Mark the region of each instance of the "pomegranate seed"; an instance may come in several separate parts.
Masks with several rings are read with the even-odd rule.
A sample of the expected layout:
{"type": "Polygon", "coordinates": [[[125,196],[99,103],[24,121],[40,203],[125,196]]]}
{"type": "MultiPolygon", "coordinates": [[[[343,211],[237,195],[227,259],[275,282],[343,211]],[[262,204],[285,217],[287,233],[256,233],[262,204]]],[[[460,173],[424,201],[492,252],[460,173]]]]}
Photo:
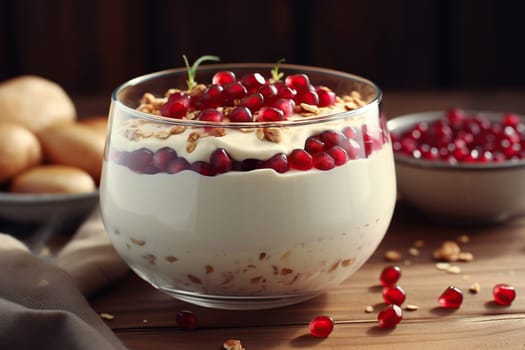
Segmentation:
{"type": "Polygon", "coordinates": [[[196,161],[190,165],[190,169],[202,175],[207,176],[214,176],[215,172],[213,168],[209,163],[202,161],[196,161]]]}
{"type": "Polygon", "coordinates": [[[230,71],[219,71],[214,74],[212,78],[212,84],[219,85],[225,85],[232,82],[236,81],[236,77],[234,73],[230,71]]]}
{"type": "Polygon", "coordinates": [[[239,107],[235,107],[228,115],[228,119],[229,118],[231,122],[249,122],[253,121],[253,117],[252,113],[249,108],[242,106],[237,106],[239,107]]]}
{"type": "Polygon", "coordinates": [[[224,91],[223,93],[227,103],[232,105],[235,100],[239,100],[243,98],[247,95],[247,91],[246,87],[239,82],[235,81],[224,86],[224,91]]]}
{"type": "Polygon", "coordinates": [[[224,88],[220,85],[210,85],[204,92],[200,98],[202,103],[203,107],[208,108],[216,108],[223,105],[224,99],[223,92],[224,88]]]}
{"type": "Polygon", "coordinates": [[[516,294],[515,289],[511,286],[507,284],[496,284],[493,288],[493,296],[494,300],[497,304],[506,306],[511,305],[511,304],[514,300],[516,296],[516,294]]]}
{"type": "Polygon", "coordinates": [[[348,139],[348,143],[344,148],[346,151],[348,155],[349,159],[357,159],[360,155],[360,151],[361,147],[357,141],[353,139],[348,139]]]}
{"type": "Polygon", "coordinates": [[[294,75],[290,75],[285,78],[285,84],[289,87],[293,88],[294,89],[298,92],[303,92],[308,91],[311,89],[311,85],[308,76],[304,74],[296,74],[294,75]]]}
{"type": "Polygon", "coordinates": [[[382,271],[380,275],[380,281],[382,285],[386,287],[395,285],[397,283],[401,276],[401,271],[400,267],[392,265],[388,266],[386,266],[382,271]]]}
{"type": "Polygon", "coordinates": [[[341,132],[330,130],[326,131],[324,131],[320,136],[321,140],[325,143],[325,150],[330,148],[334,146],[340,146],[344,148],[348,145],[348,140],[345,135],[341,132]]]}
{"type": "Polygon", "coordinates": [[[305,103],[311,105],[318,105],[319,103],[319,99],[318,94],[314,91],[303,91],[305,92],[301,92],[296,96],[295,100],[298,104],[303,103],[305,103]]]}
{"type": "Polygon", "coordinates": [[[266,84],[266,81],[264,77],[259,73],[250,73],[252,74],[247,74],[243,76],[240,80],[241,83],[245,86],[248,91],[248,93],[252,93],[256,91],[262,86],[266,84]]]}
{"type": "Polygon", "coordinates": [[[285,118],[292,115],[294,113],[295,103],[292,99],[286,99],[280,98],[276,100],[271,104],[271,107],[274,107],[283,111],[284,115],[285,118]]]}
{"type": "Polygon", "coordinates": [[[265,103],[267,103],[273,100],[277,95],[277,89],[274,84],[266,84],[262,86],[256,91],[258,92],[263,96],[265,103]]]}
{"type": "Polygon", "coordinates": [[[357,131],[352,127],[348,126],[349,127],[345,127],[342,132],[347,138],[348,139],[355,139],[357,135],[357,131]]]}
{"type": "Polygon", "coordinates": [[[305,145],[305,150],[312,155],[316,153],[321,152],[325,149],[325,143],[318,137],[310,137],[306,140],[305,145]]]}
{"type": "Polygon", "coordinates": [[[297,91],[283,83],[276,83],[275,85],[277,89],[277,93],[278,97],[286,99],[294,99],[297,94],[297,91]]]}
{"type": "Polygon", "coordinates": [[[153,152],[145,148],[140,148],[142,149],[135,150],[129,153],[129,157],[127,159],[127,165],[130,170],[140,173],[143,173],[148,167],[152,165],[153,152]]]}
{"type": "Polygon", "coordinates": [[[170,174],[174,174],[184,170],[186,170],[190,169],[190,165],[188,161],[184,158],[176,158],[168,164],[166,171],[170,174]]]}
{"type": "Polygon", "coordinates": [[[399,306],[395,304],[391,304],[381,311],[378,315],[378,322],[380,327],[385,329],[392,328],[399,324],[402,319],[403,315],[402,314],[402,310],[399,306]]]}
{"type": "Polygon", "coordinates": [[[446,118],[439,119],[429,123],[426,128],[418,128],[419,124],[405,132],[392,138],[395,152],[399,152],[412,157],[417,157],[425,159],[439,159],[454,163],[462,162],[493,163],[520,158],[523,152],[525,143],[525,126],[517,115],[510,113],[503,115],[500,121],[492,121],[480,114],[468,116],[461,109],[452,109],[447,111],[446,118]]]}
{"type": "Polygon", "coordinates": [[[273,156],[265,162],[264,167],[273,169],[274,170],[279,173],[283,173],[288,171],[289,169],[289,165],[288,160],[286,155],[282,153],[279,153],[273,156]]]}
{"type": "Polygon", "coordinates": [[[447,111],[447,119],[451,124],[455,124],[458,125],[464,121],[466,116],[463,110],[456,108],[454,108],[447,111]]]}
{"type": "Polygon", "coordinates": [[[282,110],[272,107],[268,107],[264,106],[266,107],[261,107],[258,112],[258,115],[257,120],[261,122],[280,121],[284,120],[284,113],[282,110]]]}
{"type": "Polygon", "coordinates": [[[176,313],[176,320],[177,324],[181,329],[186,331],[193,330],[197,328],[197,319],[196,315],[192,312],[188,310],[181,310],[176,313]]]}
{"type": "Polygon", "coordinates": [[[321,338],[325,338],[329,336],[333,330],[334,326],[334,320],[330,317],[325,315],[321,315],[313,318],[309,323],[309,332],[312,336],[321,338]]]}
{"type": "Polygon", "coordinates": [[[438,299],[439,305],[444,308],[458,308],[461,306],[463,299],[463,295],[462,291],[458,288],[453,286],[448,286],[438,299]]]}
{"type": "Polygon", "coordinates": [[[223,117],[223,113],[215,109],[211,108],[207,108],[198,113],[198,118],[199,120],[213,122],[219,122],[223,121],[224,115],[223,117]]]}
{"type": "Polygon", "coordinates": [[[506,114],[505,114],[502,119],[502,125],[506,126],[510,126],[514,128],[515,128],[519,125],[521,121],[519,117],[516,114],[510,113],[506,114]]]}
{"type": "Polygon", "coordinates": [[[337,146],[333,146],[326,151],[327,154],[334,159],[335,166],[339,166],[344,164],[348,161],[349,157],[347,151],[343,148],[339,146],[335,145],[337,146]]]}
{"type": "Polygon", "coordinates": [[[160,106],[160,113],[162,116],[179,119],[186,115],[189,109],[190,105],[190,96],[186,94],[182,93],[175,93],[170,95],[167,102],[160,106]]]}
{"type": "Polygon", "coordinates": [[[231,170],[233,166],[233,162],[231,158],[224,148],[220,148],[213,151],[210,156],[210,163],[214,168],[216,173],[223,173],[227,172],[231,170]]]}
{"type": "Polygon", "coordinates": [[[319,101],[318,104],[319,107],[326,107],[335,104],[336,100],[336,94],[331,90],[327,88],[322,86],[317,86],[315,90],[318,96],[319,101]]]}
{"type": "Polygon", "coordinates": [[[259,93],[255,93],[245,97],[240,101],[239,106],[243,106],[248,108],[250,109],[252,113],[254,113],[261,108],[264,102],[264,100],[263,96],[259,93]]]}
{"type": "Polygon", "coordinates": [[[251,159],[245,159],[241,162],[240,167],[241,171],[249,171],[261,168],[263,165],[263,161],[257,159],[253,159],[249,158],[251,159]]]}
{"type": "Polygon", "coordinates": [[[155,152],[153,156],[152,163],[155,167],[162,171],[166,171],[168,167],[168,164],[172,161],[177,157],[177,152],[173,149],[169,147],[163,147],[155,152]]]}
{"type": "Polygon", "coordinates": [[[365,123],[362,127],[363,141],[365,152],[366,157],[370,156],[371,155],[373,151],[381,149],[382,145],[379,139],[373,135],[366,124],[365,123]]]}
{"type": "Polygon", "coordinates": [[[384,287],[382,291],[382,296],[385,303],[389,304],[402,305],[406,298],[406,295],[403,289],[399,286],[390,286],[388,287],[384,287]]]}
{"type": "Polygon", "coordinates": [[[309,153],[304,150],[300,149],[295,149],[289,154],[288,159],[290,168],[301,170],[308,170],[312,168],[313,166],[313,161],[312,157],[309,153]]]}
{"type": "Polygon", "coordinates": [[[329,170],[335,167],[335,162],[333,158],[325,152],[320,152],[312,155],[313,161],[313,165],[316,169],[323,170],[329,170]]]}

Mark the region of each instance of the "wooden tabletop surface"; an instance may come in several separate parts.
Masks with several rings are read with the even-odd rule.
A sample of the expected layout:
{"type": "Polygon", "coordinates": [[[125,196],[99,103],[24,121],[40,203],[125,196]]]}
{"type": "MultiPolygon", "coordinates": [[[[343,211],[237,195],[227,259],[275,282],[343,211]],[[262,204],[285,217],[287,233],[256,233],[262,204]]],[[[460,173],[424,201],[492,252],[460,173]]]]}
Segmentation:
{"type": "MultiPolygon", "coordinates": [[[[158,291],[132,274],[91,300],[92,307],[99,313],[109,313],[115,317],[106,322],[131,350],[220,349],[226,339],[239,339],[247,350],[270,349],[456,349],[525,349],[525,216],[498,225],[474,228],[442,225],[427,219],[401,202],[398,202],[390,228],[377,251],[363,267],[343,284],[312,300],[284,308],[256,311],[231,311],[202,308],[176,300],[158,291]],[[385,252],[396,249],[403,256],[398,263],[403,273],[399,283],[406,292],[407,299],[404,305],[411,304],[420,307],[414,311],[404,310],[402,322],[395,329],[384,330],[377,326],[377,314],[385,305],[382,300],[378,274],[389,262],[385,261],[385,252]],[[470,238],[468,242],[458,243],[463,251],[472,253],[474,259],[469,262],[453,262],[459,268],[452,273],[437,268],[432,254],[446,240],[455,241],[461,236],[470,238]],[[308,323],[314,317],[321,314],[330,315],[335,321],[335,328],[331,335],[323,340],[308,335],[308,323]],[[450,284],[459,287],[464,292],[464,302],[458,310],[446,310],[438,306],[437,298],[450,284]],[[511,306],[506,307],[495,304],[492,298],[492,287],[498,283],[507,283],[515,287],[518,296],[511,306]],[[182,309],[192,310],[198,318],[198,328],[193,331],[184,331],[177,327],[175,314],[182,309]],[[469,293],[469,288],[477,282],[481,288],[478,293],[469,293]],[[410,249],[418,239],[424,244],[417,250],[410,249]],[[373,306],[374,312],[365,312],[366,306],[373,306]]],[[[508,91],[499,93],[485,92],[385,92],[384,107],[388,117],[411,112],[452,107],[476,108],[519,112],[525,115],[525,91],[508,91]]]]}

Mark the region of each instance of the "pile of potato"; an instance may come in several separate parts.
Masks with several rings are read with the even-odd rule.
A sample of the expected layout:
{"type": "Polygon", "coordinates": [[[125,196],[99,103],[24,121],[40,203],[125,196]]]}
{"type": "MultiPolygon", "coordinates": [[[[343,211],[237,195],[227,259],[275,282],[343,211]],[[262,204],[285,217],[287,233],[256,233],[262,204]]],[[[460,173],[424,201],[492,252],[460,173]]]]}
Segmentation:
{"type": "Polygon", "coordinates": [[[107,121],[106,117],[96,117],[77,119],[76,109],[71,99],[61,87],[52,81],[36,76],[20,76],[0,83],[0,181],[3,191],[18,193],[77,193],[94,191],[100,180],[103,154],[106,134],[107,121]]]}

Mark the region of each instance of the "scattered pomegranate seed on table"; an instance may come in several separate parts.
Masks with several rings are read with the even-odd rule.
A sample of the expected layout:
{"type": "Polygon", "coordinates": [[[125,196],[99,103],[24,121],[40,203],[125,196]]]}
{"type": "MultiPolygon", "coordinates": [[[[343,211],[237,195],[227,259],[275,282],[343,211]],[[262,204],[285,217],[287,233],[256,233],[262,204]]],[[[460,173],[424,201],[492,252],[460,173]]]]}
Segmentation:
{"type": "Polygon", "coordinates": [[[463,295],[462,291],[458,288],[454,286],[450,286],[445,289],[445,291],[439,296],[438,300],[440,307],[451,309],[460,307],[463,301],[463,295]]]}
{"type": "Polygon", "coordinates": [[[389,304],[402,305],[403,303],[406,299],[406,294],[404,290],[399,286],[391,286],[387,287],[384,287],[382,291],[382,296],[385,303],[389,304]]]}
{"type": "Polygon", "coordinates": [[[389,265],[384,268],[381,273],[380,277],[380,281],[382,285],[382,286],[386,287],[395,285],[400,278],[401,276],[401,270],[399,266],[391,265],[389,265]]]}
{"type": "Polygon", "coordinates": [[[187,310],[182,310],[177,312],[176,316],[176,320],[179,327],[183,330],[193,330],[197,328],[197,318],[195,314],[191,311],[187,310]]]}
{"type": "Polygon", "coordinates": [[[378,318],[378,323],[380,327],[385,329],[392,328],[399,324],[402,319],[403,315],[402,310],[398,305],[392,304],[381,311],[378,315],[377,320],[378,318]]]}
{"type": "Polygon", "coordinates": [[[514,300],[516,296],[515,288],[507,284],[496,284],[493,288],[493,297],[495,302],[500,305],[506,306],[511,305],[511,304],[514,300]]]}
{"type": "Polygon", "coordinates": [[[334,326],[334,321],[331,317],[324,315],[320,315],[312,319],[309,323],[309,332],[312,336],[321,338],[325,338],[329,336],[333,330],[334,326]]]}

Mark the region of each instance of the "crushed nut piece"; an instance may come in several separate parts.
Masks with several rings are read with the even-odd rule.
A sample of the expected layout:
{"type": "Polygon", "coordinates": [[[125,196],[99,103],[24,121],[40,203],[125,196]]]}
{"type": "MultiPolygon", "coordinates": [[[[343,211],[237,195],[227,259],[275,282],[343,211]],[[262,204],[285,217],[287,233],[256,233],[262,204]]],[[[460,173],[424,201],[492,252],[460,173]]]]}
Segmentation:
{"type": "Polygon", "coordinates": [[[191,132],[188,136],[188,142],[194,142],[198,140],[201,136],[200,133],[196,132],[191,132]]]}
{"type": "Polygon", "coordinates": [[[196,147],[196,143],[192,142],[189,142],[186,146],[186,150],[188,153],[192,153],[195,149],[196,147]]]}
{"type": "Polygon", "coordinates": [[[170,132],[165,130],[160,130],[162,131],[158,131],[154,134],[156,138],[161,139],[166,139],[170,136],[170,132]]]}
{"type": "Polygon", "coordinates": [[[452,274],[457,274],[461,273],[461,268],[459,266],[455,265],[452,265],[447,269],[445,271],[452,274]]]}
{"type": "Polygon", "coordinates": [[[418,248],[412,247],[408,249],[408,251],[411,256],[419,256],[420,252],[418,248]]]}
{"type": "Polygon", "coordinates": [[[256,132],[256,135],[258,139],[262,141],[263,140],[265,139],[264,130],[262,128],[258,128],[256,132]]]}
{"type": "Polygon", "coordinates": [[[136,239],[132,238],[130,238],[131,242],[136,245],[143,246],[147,243],[143,240],[136,239]]]}
{"type": "Polygon", "coordinates": [[[374,307],[372,305],[368,305],[367,307],[366,305],[365,311],[366,313],[370,313],[374,312],[374,307]]]}
{"type": "Polygon", "coordinates": [[[108,320],[112,320],[114,319],[114,315],[107,313],[100,313],[99,316],[103,319],[108,320]]]}
{"type": "Polygon", "coordinates": [[[471,284],[469,288],[469,292],[473,294],[475,294],[479,293],[481,288],[479,283],[478,282],[474,282],[476,283],[471,284]]]}
{"type": "Polygon", "coordinates": [[[227,350],[245,350],[240,341],[241,340],[231,339],[227,339],[223,344],[224,349],[227,350]]]}
{"type": "Polygon", "coordinates": [[[443,271],[444,271],[449,269],[451,265],[449,263],[443,262],[439,262],[441,263],[436,263],[435,265],[436,269],[443,271]]]}
{"type": "Polygon", "coordinates": [[[469,262],[474,260],[474,257],[472,253],[468,252],[460,252],[458,256],[458,261],[465,262],[469,262]]]}
{"type": "Polygon", "coordinates": [[[167,256],[166,255],[165,260],[171,263],[174,262],[178,261],[178,259],[174,256],[167,256]]]}
{"type": "Polygon", "coordinates": [[[264,128],[263,131],[265,138],[270,141],[273,142],[277,143],[281,141],[281,129],[279,128],[264,128]]]}
{"type": "Polygon", "coordinates": [[[202,95],[207,88],[208,87],[204,84],[197,84],[197,85],[193,87],[189,93],[189,95],[193,97],[196,96],[202,95]]]}
{"type": "Polygon", "coordinates": [[[226,131],[225,128],[210,128],[212,129],[208,132],[209,136],[220,137],[226,135],[226,131]]]}
{"type": "Polygon", "coordinates": [[[318,106],[314,105],[307,104],[305,103],[301,103],[300,105],[301,109],[307,112],[314,114],[319,114],[320,111],[318,106]]]}
{"type": "Polygon", "coordinates": [[[434,253],[434,259],[441,261],[446,261],[450,262],[458,260],[458,256],[461,250],[460,249],[456,242],[452,241],[446,241],[442,243],[441,247],[435,250],[434,253]]]}
{"type": "Polygon", "coordinates": [[[419,306],[417,305],[412,304],[408,304],[405,306],[405,310],[410,311],[415,311],[419,309],[419,306]]]}
{"type": "Polygon", "coordinates": [[[395,250],[390,250],[385,253],[384,258],[388,261],[392,262],[396,262],[401,260],[402,256],[400,252],[395,250]]]}
{"type": "Polygon", "coordinates": [[[469,243],[470,239],[468,235],[465,234],[458,236],[456,239],[457,242],[462,244],[466,244],[469,243]]]}
{"type": "Polygon", "coordinates": [[[351,110],[357,109],[358,107],[358,105],[353,101],[349,101],[351,102],[346,102],[344,106],[346,110],[350,111],[351,110]]]}

